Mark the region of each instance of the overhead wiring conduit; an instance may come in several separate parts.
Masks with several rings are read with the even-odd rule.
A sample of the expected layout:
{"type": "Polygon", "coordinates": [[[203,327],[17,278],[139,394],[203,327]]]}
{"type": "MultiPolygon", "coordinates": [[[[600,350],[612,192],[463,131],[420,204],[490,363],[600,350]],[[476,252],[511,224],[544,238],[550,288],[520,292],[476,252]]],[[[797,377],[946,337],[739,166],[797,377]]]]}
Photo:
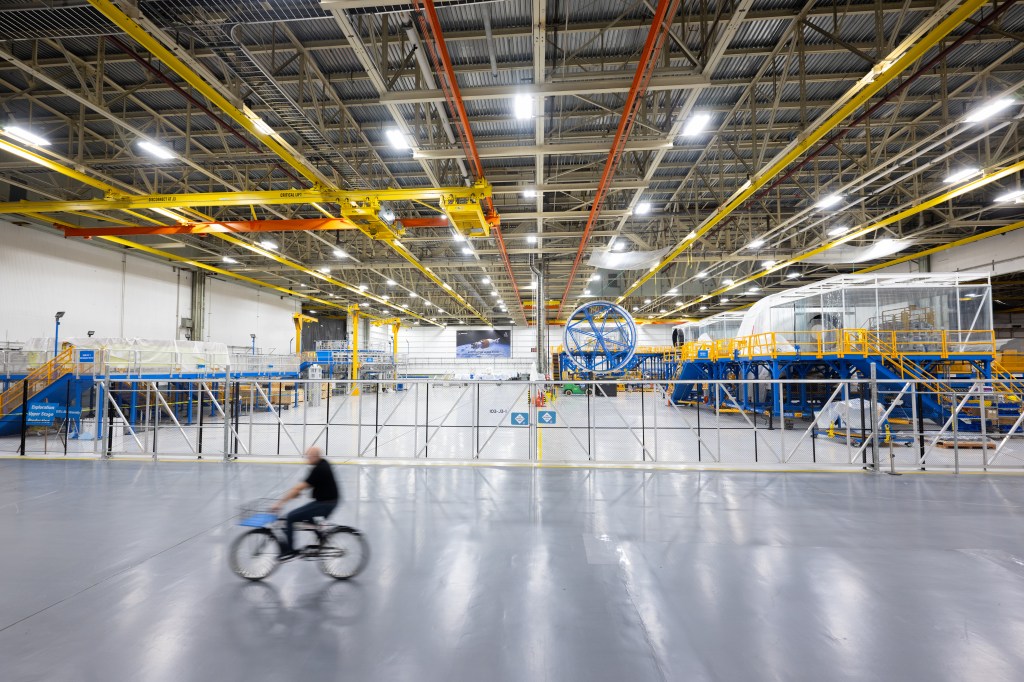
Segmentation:
{"type": "MultiPolygon", "coordinates": [[[[443,37],[443,33],[433,0],[413,0],[416,11],[414,15],[427,42],[430,54],[447,102],[457,118],[456,130],[476,181],[484,179],[484,172],[449,53],[443,37]]],[[[492,201],[489,197],[487,203],[489,210],[487,216],[512,288],[514,297],[522,319],[527,320],[498,217],[492,201]]]]}
{"type": "Polygon", "coordinates": [[[556,317],[560,316],[565,305],[569,298],[574,279],[587,247],[591,233],[599,217],[605,196],[609,189],[633,126],[635,122],[673,19],[678,11],[680,0],[659,0],[643,49],[607,159],[592,202],[591,207],[557,312],[556,317]]]}

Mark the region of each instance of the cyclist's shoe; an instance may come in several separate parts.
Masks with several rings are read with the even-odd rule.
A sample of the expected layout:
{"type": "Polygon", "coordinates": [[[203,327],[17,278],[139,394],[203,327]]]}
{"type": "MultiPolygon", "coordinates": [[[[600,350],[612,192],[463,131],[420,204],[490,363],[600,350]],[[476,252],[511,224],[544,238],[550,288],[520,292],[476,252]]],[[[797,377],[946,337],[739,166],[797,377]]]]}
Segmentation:
{"type": "Polygon", "coordinates": [[[282,552],[278,557],[279,562],[285,562],[296,558],[299,556],[299,552],[293,551],[291,552],[282,552]]]}

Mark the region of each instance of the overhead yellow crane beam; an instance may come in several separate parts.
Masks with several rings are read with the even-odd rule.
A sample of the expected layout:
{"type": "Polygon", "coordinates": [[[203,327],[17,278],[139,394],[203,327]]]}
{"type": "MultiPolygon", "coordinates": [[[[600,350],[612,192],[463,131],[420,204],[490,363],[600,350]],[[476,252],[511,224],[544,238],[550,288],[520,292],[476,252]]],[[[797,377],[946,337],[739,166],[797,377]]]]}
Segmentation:
{"type": "MultiPolygon", "coordinates": [[[[402,313],[436,326],[442,325],[393,304],[379,296],[361,290],[356,286],[332,278],[272,252],[225,233],[212,233],[215,237],[227,241],[274,260],[286,266],[380,303],[402,313]]],[[[207,270],[311,300],[315,300],[322,305],[337,307],[341,306],[306,294],[270,284],[161,251],[124,239],[107,236],[96,236],[98,238],[172,260],[189,263],[207,270]]],[[[121,190],[100,180],[86,176],[74,169],[0,139],[0,147],[73,179],[88,179],[88,184],[107,193],[111,197],[117,197],[121,200],[135,198],[121,190]]],[[[393,249],[416,266],[424,275],[485,323],[490,323],[447,284],[435,275],[431,269],[420,264],[417,258],[397,239],[387,238],[393,249]]],[[[68,207],[63,212],[101,220],[110,219],[81,212],[95,210],[120,210],[141,219],[158,224],[162,222],[135,212],[128,207],[120,206],[110,206],[107,200],[99,199],[100,207],[96,209],[79,209],[68,207]]],[[[18,208],[7,212],[29,216],[48,223],[48,218],[32,207],[53,204],[91,203],[87,202],[23,202],[8,202],[4,205],[18,208]]],[[[140,207],[151,210],[160,209],[164,211],[182,206],[165,204],[140,207]]],[[[176,217],[182,223],[188,223],[187,219],[169,212],[169,216],[176,217]]],[[[192,211],[206,220],[212,222],[212,217],[192,211]]],[[[460,193],[470,188],[453,188],[460,193]]]]}
{"type": "MultiPolygon", "coordinates": [[[[869,73],[854,86],[854,94],[818,127],[803,134],[796,144],[767,168],[756,173],[723,205],[704,221],[670,252],[617,298],[615,303],[620,303],[697,242],[702,237],[725,219],[794,161],[884,88],[887,84],[920,59],[932,48],[986,4],[986,0],[964,0],[963,4],[925,35],[922,39],[900,55],[891,55],[874,66],[869,73]]],[[[905,46],[901,45],[897,52],[905,46]]]]}
{"type": "MultiPolygon", "coordinates": [[[[232,103],[185,62],[185,49],[175,45],[169,48],[110,0],[89,0],[90,4],[123,31],[249,133],[273,151],[283,160],[313,184],[317,191],[324,187],[334,191],[333,183],[278,135],[266,132],[265,124],[241,102],[232,103]]],[[[375,214],[366,220],[364,232],[370,237],[384,241],[430,280],[439,286],[482,322],[489,324],[489,320],[438,278],[410,252],[400,244],[387,223],[378,219],[375,214]]],[[[459,209],[457,204],[448,204],[448,199],[438,196],[443,211],[452,220],[454,228],[468,235],[472,234],[473,227],[462,223],[467,209],[459,209]]],[[[318,204],[331,199],[313,199],[314,204],[326,217],[333,217],[318,204]]],[[[485,221],[479,230],[489,234],[490,221],[485,221]]],[[[132,7],[129,12],[137,17],[139,10],[132,7]]]]}
{"type": "Polygon", "coordinates": [[[33,161],[76,179],[88,178],[90,185],[108,192],[104,198],[81,200],[0,202],[0,213],[18,213],[28,210],[41,213],[54,213],[85,210],[104,210],[234,206],[333,203],[341,205],[344,213],[345,208],[367,210],[384,202],[399,201],[413,201],[480,202],[492,196],[492,186],[486,181],[480,181],[469,187],[394,189],[351,191],[320,188],[308,189],[228,192],[204,192],[177,194],[127,194],[109,185],[62,166],[50,160],[0,140],[0,147],[21,155],[25,152],[36,157],[33,161]],[[69,170],[76,175],[69,175],[69,170]]]}
{"type": "Polygon", "coordinates": [[[90,4],[109,20],[173,71],[194,89],[229,116],[237,124],[273,151],[290,166],[314,185],[330,185],[331,181],[282,139],[274,134],[268,134],[260,123],[259,117],[242,104],[241,108],[232,103],[180,59],[110,0],[90,0],[90,4]]]}
{"type": "MultiPolygon", "coordinates": [[[[850,241],[870,234],[889,225],[899,222],[950,200],[996,181],[1024,170],[1024,161],[1020,161],[1003,168],[987,173],[981,177],[963,184],[866,226],[851,230],[841,237],[787,259],[778,262],[767,268],[696,298],[664,315],[672,314],[679,310],[690,307],[761,279],[765,276],[792,266],[850,241]]],[[[1016,223],[984,234],[970,237],[949,244],[906,256],[855,272],[861,273],[869,272],[950,248],[956,245],[970,243],[986,237],[1011,231],[1020,225],[1016,223]]]]}

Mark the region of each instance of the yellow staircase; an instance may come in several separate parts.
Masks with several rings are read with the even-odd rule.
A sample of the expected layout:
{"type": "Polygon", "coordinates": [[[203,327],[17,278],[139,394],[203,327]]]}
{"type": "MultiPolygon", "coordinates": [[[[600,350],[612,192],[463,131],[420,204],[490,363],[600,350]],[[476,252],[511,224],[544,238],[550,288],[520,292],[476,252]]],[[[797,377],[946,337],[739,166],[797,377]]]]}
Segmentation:
{"type": "Polygon", "coordinates": [[[28,381],[28,399],[31,399],[63,376],[74,371],[74,348],[69,346],[54,358],[31,372],[22,381],[18,381],[6,391],[0,394],[0,420],[11,414],[22,406],[24,391],[24,382],[28,381]]]}

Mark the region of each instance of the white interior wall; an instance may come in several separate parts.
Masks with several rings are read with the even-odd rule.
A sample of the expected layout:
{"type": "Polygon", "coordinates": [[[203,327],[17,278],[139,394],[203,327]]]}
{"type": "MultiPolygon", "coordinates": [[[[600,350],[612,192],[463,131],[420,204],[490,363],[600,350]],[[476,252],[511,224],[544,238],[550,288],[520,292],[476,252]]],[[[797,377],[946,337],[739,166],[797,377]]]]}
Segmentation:
{"type": "Polygon", "coordinates": [[[294,350],[294,328],[292,314],[300,310],[299,302],[271,291],[242,287],[229,282],[207,278],[206,286],[206,303],[204,331],[204,340],[221,342],[235,346],[250,346],[252,342],[250,334],[256,333],[256,346],[264,353],[288,353],[294,350]]]}
{"type": "MultiPolygon", "coordinates": [[[[55,311],[66,311],[60,328],[61,338],[84,336],[93,329],[98,337],[130,337],[171,340],[179,337],[179,318],[191,316],[191,272],[124,252],[98,248],[85,240],[67,239],[56,233],[0,221],[0,306],[0,340],[23,341],[36,337],[53,338],[55,311]]],[[[214,279],[207,279],[207,331],[204,340],[244,346],[251,344],[250,332],[258,333],[257,344],[266,351],[288,352],[294,332],[291,317],[300,307],[294,299],[281,300],[278,295],[214,279]]]]}

